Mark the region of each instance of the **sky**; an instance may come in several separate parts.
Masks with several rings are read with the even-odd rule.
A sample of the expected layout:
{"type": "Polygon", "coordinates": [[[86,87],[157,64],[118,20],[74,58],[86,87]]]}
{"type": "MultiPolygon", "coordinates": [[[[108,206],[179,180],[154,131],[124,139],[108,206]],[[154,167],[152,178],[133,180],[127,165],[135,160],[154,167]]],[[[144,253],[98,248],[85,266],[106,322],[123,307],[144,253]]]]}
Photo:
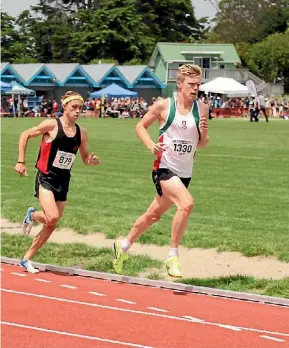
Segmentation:
{"type": "MultiPolygon", "coordinates": [[[[30,8],[30,6],[38,4],[38,0],[1,0],[1,7],[3,12],[7,12],[9,15],[14,16],[18,16],[22,11],[30,8]]],[[[191,0],[195,8],[195,12],[196,18],[200,18],[205,16],[212,17],[213,17],[216,11],[213,5],[207,0],[191,0]]]]}

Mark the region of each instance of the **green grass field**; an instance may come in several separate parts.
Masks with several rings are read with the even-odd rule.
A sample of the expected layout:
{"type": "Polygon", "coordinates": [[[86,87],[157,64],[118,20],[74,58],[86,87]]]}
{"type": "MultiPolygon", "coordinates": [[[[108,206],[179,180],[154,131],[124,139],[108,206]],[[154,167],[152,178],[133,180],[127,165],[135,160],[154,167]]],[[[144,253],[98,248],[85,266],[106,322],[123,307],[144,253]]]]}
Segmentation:
{"type": "MultiPolygon", "coordinates": [[[[69,243],[67,244],[59,244],[51,242],[48,243],[34,256],[33,261],[47,264],[53,264],[63,266],[74,267],[93,271],[114,273],[112,266],[113,256],[110,248],[95,248],[85,244],[75,243],[69,243]]],[[[31,245],[32,239],[34,238],[20,235],[10,235],[4,232],[1,236],[1,247],[2,255],[8,257],[21,259],[31,245]]],[[[147,256],[141,255],[134,256],[130,254],[130,262],[127,262],[126,266],[122,273],[125,275],[134,276],[138,276],[140,272],[146,271],[148,269],[160,268],[163,265],[161,261],[152,259],[147,256]]]]}
{"type": "MultiPolygon", "coordinates": [[[[36,262],[47,264],[54,264],[71,267],[84,269],[93,271],[113,273],[112,264],[112,254],[110,249],[104,248],[97,248],[82,244],[71,243],[67,244],[60,244],[49,242],[37,253],[33,259],[36,262]]],[[[197,286],[203,286],[228,290],[254,293],[256,294],[289,298],[289,277],[279,280],[257,279],[247,276],[238,275],[234,276],[202,279],[196,278],[180,279],[174,281],[197,286]]],[[[165,266],[158,260],[154,260],[149,257],[141,255],[134,256],[130,255],[129,262],[126,263],[123,271],[123,275],[138,276],[145,271],[147,278],[156,280],[163,279],[161,272],[165,266]]],[[[3,232],[1,236],[1,247],[2,255],[13,258],[17,257],[20,260],[32,242],[32,237],[17,235],[13,235],[3,232]]]]}
{"type": "MultiPolygon", "coordinates": [[[[182,244],[187,247],[216,248],[223,250],[239,251],[248,256],[259,255],[274,255],[289,263],[289,122],[281,120],[271,122],[267,124],[263,121],[258,124],[242,120],[212,120],[209,124],[210,145],[207,149],[197,151],[193,178],[190,189],[195,199],[195,208],[182,244]]],[[[135,133],[136,120],[101,119],[97,120],[80,119],[80,124],[87,128],[90,140],[90,149],[99,155],[101,163],[99,167],[87,167],[82,164],[79,155],[73,169],[70,192],[66,211],[59,226],[72,228],[80,233],[103,232],[110,238],[127,234],[135,220],[149,205],[155,193],[151,177],[151,169],[154,158],[138,139],[135,133]]],[[[38,201],[34,196],[35,163],[41,138],[32,139],[27,148],[28,177],[21,178],[13,171],[17,160],[19,134],[25,129],[39,123],[40,119],[1,119],[2,145],[1,149],[2,189],[2,216],[12,221],[21,221],[28,206],[33,205],[39,207],[38,201]]],[[[152,243],[163,245],[169,243],[171,219],[174,213],[173,208],[139,240],[143,243],[152,243]]],[[[156,140],[157,126],[149,131],[156,140]]]]}

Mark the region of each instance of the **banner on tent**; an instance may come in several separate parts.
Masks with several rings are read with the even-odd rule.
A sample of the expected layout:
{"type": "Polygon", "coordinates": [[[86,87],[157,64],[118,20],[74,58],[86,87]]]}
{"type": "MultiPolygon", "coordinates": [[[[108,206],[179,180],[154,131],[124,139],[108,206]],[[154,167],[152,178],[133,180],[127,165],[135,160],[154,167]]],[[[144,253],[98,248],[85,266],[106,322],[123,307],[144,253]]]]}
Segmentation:
{"type": "Polygon", "coordinates": [[[251,95],[254,95],[256,98],[257,94],[257,91],[256,86],[253,80],[248,80],[246,83],[246,87],[247,87],[251,95]]]}

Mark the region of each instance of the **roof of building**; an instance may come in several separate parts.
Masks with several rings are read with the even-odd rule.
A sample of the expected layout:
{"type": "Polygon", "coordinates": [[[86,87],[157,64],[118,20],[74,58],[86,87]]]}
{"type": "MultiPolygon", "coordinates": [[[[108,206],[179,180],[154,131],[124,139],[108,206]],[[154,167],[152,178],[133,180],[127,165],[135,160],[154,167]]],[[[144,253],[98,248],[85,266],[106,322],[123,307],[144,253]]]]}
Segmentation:
{"type": "Polygon", "coordinates": [[[56,76],[57,80],[63,83],[67,78],[79,65],[78,63],[50,63],[44,65],[56,76]]]}
{"type": "Polygon", "coordinates": [[[90,64],[88,65],[81,65],[81,66],[86,72],[95,82],[99,82],[105,74],[107,74],[110,69],[115,65],[113,64],[90,64]]]}
{"type": "Polygon", "coordinates": [[[239,63],[241,62],[234,45],[232,44],[211,44],[189,43],[182,43],[162,42],[158,42],[152,55],[148,66],[154,66],[159,53],[165,62],[170,61],[183,61],[187,60],[188,55],[194,55],[192,54],[203,55],[207,54],[211,55],[214,54],[220,56],[224,62],[239,63]]]}
{"type": "Polygon", "coordinates": [[[36,63],[32,64],[12,64],[12,66],[17,73],[22,77],[24,81],[27,81],[31,79],[44,65],[43,63],[36,63]]]}
{"type": "Polygon", "coordinates": [[[141,73],[145,70],[146,66],[147,65],[134,65],[136,66],[130,65],[126,65],[124,66],[118,66],[119,71],[123,74],[123,76],[130,82],[128,83],[133,83],[141,73]]]}
{"type": "Polygon", "coordinates": [[[96,87],[100,87],[100,83],[104,81],[111,73],[120,78],[128,88],[133,88],[133,86],[141,77],[143,73],[149,70],[156,86],[163,88],[164,87],[162,83],[154,73],[149,69],[147,65],[138,65],[120,66],[112,64],[95,64],[83,65],[76,63],[51,63],[45,64],[41,63],[29,64],[12,64],[5,62],[1,62],[1,75],[9,66],[22,80],[27,87],[37,76],[44,68],[52,77],[56,79],[55,84],[61,86],[63,86],[75,72],[80,71],[92,86],[96,87]]]}

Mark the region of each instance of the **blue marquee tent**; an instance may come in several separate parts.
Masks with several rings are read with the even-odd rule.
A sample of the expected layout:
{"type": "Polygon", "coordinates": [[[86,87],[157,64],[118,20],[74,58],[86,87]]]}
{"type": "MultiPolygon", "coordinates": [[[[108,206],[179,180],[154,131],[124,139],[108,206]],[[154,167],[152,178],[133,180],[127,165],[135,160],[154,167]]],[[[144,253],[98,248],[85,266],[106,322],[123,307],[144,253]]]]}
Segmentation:
{"type": "Polygon", "coordinates": [[[90,93],[90,97],[92,98],[111,97],[137,97],[138,95],[138,93],[125,89],[118,85],[114,83],[112,83],[112,84],[108,86],[101,90],[90,93]]]}

